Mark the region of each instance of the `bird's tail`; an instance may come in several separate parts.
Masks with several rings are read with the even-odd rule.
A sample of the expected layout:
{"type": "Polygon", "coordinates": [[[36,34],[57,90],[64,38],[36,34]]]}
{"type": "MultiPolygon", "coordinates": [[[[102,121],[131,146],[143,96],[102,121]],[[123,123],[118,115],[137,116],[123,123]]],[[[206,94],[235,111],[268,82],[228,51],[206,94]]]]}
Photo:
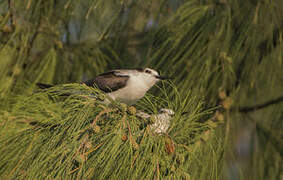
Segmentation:
{"type": "Polygon", "coordinates": [[[41,89],[47,89],[53,87],[53,85],[40,83],[36,83],[37,86],[41,89]]]}

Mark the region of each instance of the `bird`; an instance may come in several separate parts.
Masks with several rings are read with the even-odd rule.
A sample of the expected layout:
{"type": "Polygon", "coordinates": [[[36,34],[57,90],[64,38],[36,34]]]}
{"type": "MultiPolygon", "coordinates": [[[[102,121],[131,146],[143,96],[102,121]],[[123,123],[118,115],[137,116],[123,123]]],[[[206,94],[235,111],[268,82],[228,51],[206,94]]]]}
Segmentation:
{"type": "Polygon", "coordinates": [[[151,131],[157,134],[166,134],[170,126],[170,122],[172,118],[175,113],[172,109],[163,108],[159,110],[158,114],[155,114],[151,115],[141,111],[137,113],[137,117],[138,116],[145,119],[152,118],[153,118],[154,122],[154,123],[149,126],[151,131]]]}
{"type": "MultiPolygon", "coordinates": [[[[114,101],[117,101],[128,105],[132,105],[136,103],[140,99],[144,96],[147,91],[158,82],[161,80],[167,80],[172,78],[165,76],[161,76],[156,70],[149,68],[138,68],[134,69],[119,69],[113,70],[103,73],[92,79],[84,81],[80,83],[90,87],[98,88],[114,101]]],[[[45,84],[41,83],[37,83],[37,86],[42,89],[53,87],[53,85],[45,84]]],[[[105,99],[105,103],[108,104],[111,102],[107,99],[105,99]]]]}

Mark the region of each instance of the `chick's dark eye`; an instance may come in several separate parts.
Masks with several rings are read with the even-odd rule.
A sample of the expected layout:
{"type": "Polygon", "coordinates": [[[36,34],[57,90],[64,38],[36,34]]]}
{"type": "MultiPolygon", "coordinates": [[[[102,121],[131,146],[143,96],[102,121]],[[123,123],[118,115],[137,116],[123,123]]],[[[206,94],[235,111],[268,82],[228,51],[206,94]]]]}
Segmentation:
{"type": "Polygon", "coordinates": [[[146,73],[151,73],[151,71],[149,70],[145,70],[146,73]]]}

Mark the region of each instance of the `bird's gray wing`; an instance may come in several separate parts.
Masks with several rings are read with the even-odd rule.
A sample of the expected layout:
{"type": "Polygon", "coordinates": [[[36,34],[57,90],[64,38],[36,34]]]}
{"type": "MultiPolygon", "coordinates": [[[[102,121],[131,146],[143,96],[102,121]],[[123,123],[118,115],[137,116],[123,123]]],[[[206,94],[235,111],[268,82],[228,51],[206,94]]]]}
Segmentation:
{"type": "Polygon", "coordinates": [[[129,78],[129,76],[125,74],[125,75],[123,74],[119,71],[111,71],[109,72],[108,72],[101,74],[95,78],[93,79],[82,82],[84,84],[91,87],[98,87],[98,88],[106,93],[115,91],[126,86],[127,82],[127,81],[129,78]]]}

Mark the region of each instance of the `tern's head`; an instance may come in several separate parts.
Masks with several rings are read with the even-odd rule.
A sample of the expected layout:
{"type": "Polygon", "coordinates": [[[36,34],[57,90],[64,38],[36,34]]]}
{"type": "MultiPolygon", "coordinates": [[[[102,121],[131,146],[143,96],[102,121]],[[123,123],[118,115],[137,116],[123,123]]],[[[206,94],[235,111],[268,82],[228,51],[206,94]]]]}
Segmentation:
{"type": "Polygon", "coordinates": [[[144,80],[149,86],[153,86],[154,84],[160,80],[163,80],[170,79],[170,78],[166,76],[162,76],[156,71],[152,69],[148,68],[143,68],[145,69],[138,69],[139,74],[138,72],[140,78],[144,80]]]}
{"type": "Polygon", "coordinates": [[[163,108],[159,110],[159,113],[162,114],[166,114],[170,116],[172,116],[176,113],[171,109],[169,109],[163,108]]]}

